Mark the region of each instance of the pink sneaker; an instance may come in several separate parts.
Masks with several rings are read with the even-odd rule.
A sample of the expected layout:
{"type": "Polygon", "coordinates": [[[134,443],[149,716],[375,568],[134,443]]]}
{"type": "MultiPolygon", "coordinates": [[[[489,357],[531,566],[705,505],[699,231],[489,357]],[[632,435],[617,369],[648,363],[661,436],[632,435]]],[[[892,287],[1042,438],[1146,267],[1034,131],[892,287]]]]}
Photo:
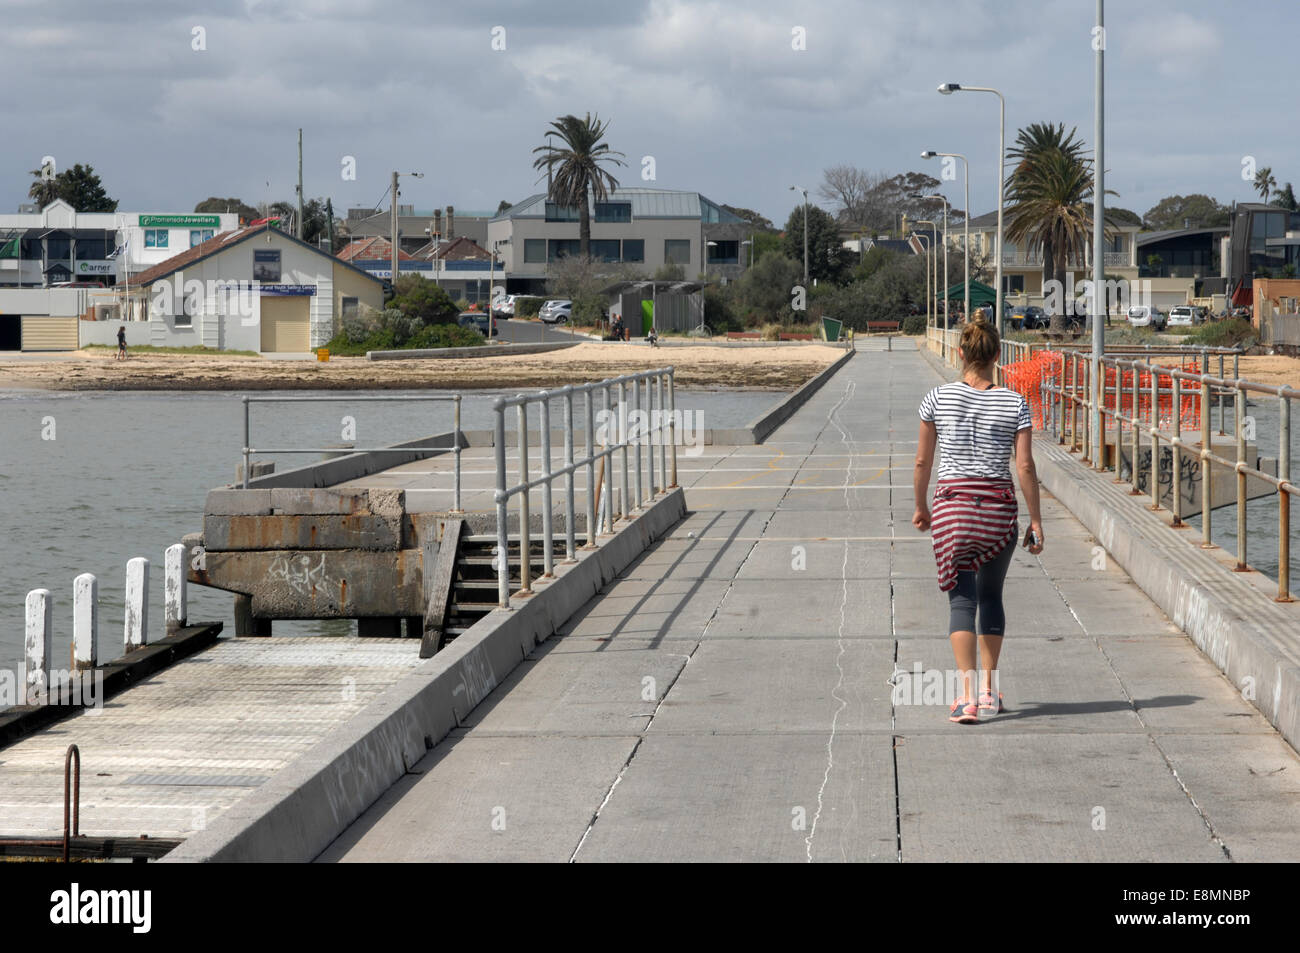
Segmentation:
{"type": "Polygon", "coordinates": [[[1000,714],[1004,711],[1002,694],[999,692],[995,699],[991,693],[986,691],[980,694],[978,702],[978,708],[980,712],[990,712],[994,714],[1000,714]]]}
{"type": "Polygon", "coordinates": [[[955,723],[964,724],[970,724],[978,722],[978,709],[975,703],[965,699],[961,699],[954,702],[951,707],[949,720],[955,723]]]}

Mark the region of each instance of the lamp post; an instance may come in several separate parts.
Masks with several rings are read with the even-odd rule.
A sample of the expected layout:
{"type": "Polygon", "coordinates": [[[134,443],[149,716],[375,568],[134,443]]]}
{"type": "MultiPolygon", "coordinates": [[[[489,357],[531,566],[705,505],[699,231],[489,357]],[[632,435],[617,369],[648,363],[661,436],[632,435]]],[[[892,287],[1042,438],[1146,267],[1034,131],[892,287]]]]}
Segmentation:
{"type": "Polygon", "coordinates": [[[712,240],[706,241],[706,246],[704,258],[704,282],[707,287],[708,277],[707,271],[708,263],[708,249],[717,247],[717,242],[712,240]]]}
{"type": "Polygon", "coordinates": [[[803,228],[803,279],[805,290],[808,286],[809,272],[808,241],[808,193],[806,188],[791,185],[789,190],[801,192],[803,196],[804,215],[803,228]]]}
{"type": "Polygon", "coordinates": [[[927,150],[921,153],[922,158],[931,158],[939,156],[959,158],[963,161],[964,179],[964,200],[965,204],[964,217],[964,319],[969,320],[970,302],[969,239],[969,222],[970,214],[969,191],[969,164],[966,156],[961,154],[931,151],[927,150]]]}
{"type": "Polygon", "coordinates": [[[943,237],[943,288],[944,302],[945,330],[950,326],[947,292],[948,272],[948,211],[949,203],[945,196],[938,193],[921,197],[923,200],[936,199],[942,200],[944,204],[943,237]]]}
{"type": "Polygon", "coordinates": [[[1000,336],[1003,332],[1002,298],[1003,248],[1004,182],[1003,169],[1005,150],[1005,99],[999,91],[990,87],[965,86],[954,83],[943,83],[937,88],[940,94],[949,95],[953,92],[958,91],[989,92],[997,96],[1000,104],[999,133],[999,146],[997,162],[997,183],[998,195],[997,214],[995,298],[996,326],[1000,336]]]}
{"type": "Polygon", "coordinates": [[[497,255],[496,246],[509,243],[511,239],[507,238],[494,244],[489,241],[489,250],[490,262],[488,296],[489,326],[489,336],[488,343],[491,344],[492,332],[495,328],[495,313],[493,289],[495,262],[497,255]]]}
{"type": "Polygon", "coordinates": [[[433,247],[431,254],[433,266],[433,271],[435,286],[440,288],[439,273],[439,266],[441,262],[441,258],[439,254],[439,242],[438,235],[432,227],[426,227],[423,232],[430,236],[430,242],[433,247]]]}
{"type": "Polygon", "coordinates": [[[740,247],[749,246],[749,267],[753,268],[753,247],[754,243],[751,236],[751,239],[740,242],[740,247]]]}
{"type": "MultiPolygon", "coordinates": [[[[932,262],[930,267],[934,272],[934,285],[935,291],[933,295],[935,302],[934,314],[935,318],[935,323],[937,327],[937,288],[938,284],[937,267],[938,250],[935,240],[937,236],[937,223],[931,220],[924,220],[918,219],[913,223],[918,226],[923,224],[931,226],[931,234],[928,240],[928,246],[932,253],[932,262]]],[[[927,308],[927,315],[930,309],[927,308]]]]}
{"type": "MultiPolygon", "coordinates": [[[[399,238],[398,215],[399,179],[400,173],[395,170],[392,174],[391,191],[392,195],[391,202],[391,262],[392,274],[391,279],[395,289],[395,283],[399,276],[399,238]]],[[[411,172],[404,175],[417,178],[423,178],[423,173],[417,172],[411,172]]]]}
{"type": "Polygon", "coordinates": [[[931,324],[931,309],[930,288],[931,268],[929,243],[926,236],[916,234],[915,238],[921,242],[926,255],[925,267],[926,285],[926,307],[927,329],[931,324]]]}
{"type": "MultiPolygon", "coordinates": [[[[1093,246],[1092,343],[1090,367],[1092,412],[1090,426],[1093,437],[1092,456],[1093,466],[1098,469],[1104,468],[1104,445],[1103,418],[1101,413],[1102,389],[1101,361],[1104,351],[1104,328],[1102,322],[1103,297],[1106,293],[1103,283],[1104,269],[1104,0],[1096,0],[1096,27],[1094,37],[1100,35],[1103,41],[1099,44],[1094,42],[1095,56],[1095,109],[1094,124],[1095,156],[1093,192],[1093,246]]],[[[1202,434],[1203,446],[1209,446],[1208,437],[1202,434]]]]}

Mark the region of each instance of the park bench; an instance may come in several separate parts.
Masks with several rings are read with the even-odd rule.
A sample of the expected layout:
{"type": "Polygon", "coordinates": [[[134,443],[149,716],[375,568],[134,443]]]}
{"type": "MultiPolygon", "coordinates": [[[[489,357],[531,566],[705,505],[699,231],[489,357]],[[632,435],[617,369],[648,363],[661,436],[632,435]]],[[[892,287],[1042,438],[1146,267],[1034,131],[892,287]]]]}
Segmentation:
{"type": "Polygon", "coordinates": [[[896,332],[900,330],[902,322],[895,320],[883,320],[879,321],[871,321],[867,322],[867,331],[891,331],[896,332]]]}
{"type": "Polygon", "coordinates": [[[753,331],[749,332],[734,332],[730,331],[725,333],[728,340],[746,339],[759,339],[761,336],[760,332],[753,331]]]}

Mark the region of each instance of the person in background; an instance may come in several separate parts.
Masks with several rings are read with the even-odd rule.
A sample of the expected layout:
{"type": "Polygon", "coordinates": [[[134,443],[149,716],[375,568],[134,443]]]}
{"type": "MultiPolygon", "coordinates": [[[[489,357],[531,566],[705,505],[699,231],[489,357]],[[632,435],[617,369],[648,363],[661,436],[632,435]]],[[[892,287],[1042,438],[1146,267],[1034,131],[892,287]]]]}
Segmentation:
{"type": "Polygon", "coordinates": [[[125,325],[120,325],[117,335],[118,350],[115,359],[118,360],[124,360],[127,356],[127,343],[126,338],[125,325]]]}
{"type": "Polygon", "coordinates": [[[1031,519],[1024,545],[1035,555],[1042,553],[1044,541],[1038,484],[1032,452],[1032,414],[1023,395],[994,384],[993,370],[1001,346],[996,328],[978,315],[962,331],[959,348],[965,369],[961,380],[940,385],[926,394],[918,410],[921,419],[914,473],[914,527],[921,531],[931,530],[940,590],[948,594],[950,641],[960,679],[959,695],[951,704],[949,720],[961,724],[977,723],[980,713],[998,714],[1003,710],[1002,696],[994,684],[1006,622],[1001,590],[1018,538],[1017,503],[1009,468],[1014,447],[1020,484],[1031,519]],[[929,486],[936,445],[942,451],[932,513],[929,504],[929,486]],[[977,612],[980,692],[977,703],[972,682],[977,662],[977,612]]]}

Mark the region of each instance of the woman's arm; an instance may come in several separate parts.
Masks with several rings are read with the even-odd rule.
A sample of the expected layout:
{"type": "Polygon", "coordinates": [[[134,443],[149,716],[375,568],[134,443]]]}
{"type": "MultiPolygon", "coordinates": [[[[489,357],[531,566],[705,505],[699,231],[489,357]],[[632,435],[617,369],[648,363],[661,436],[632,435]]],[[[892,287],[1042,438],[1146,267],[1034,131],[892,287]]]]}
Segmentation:
{"type": "Polygon", "coordinates": [[[1030,515],[1031,527],[1038,540],[1035,546],[1030,547],[1030,552],[1034,554],[1042,553],[1045,538],[1042,526],[1041,515],[1040,494],[1032,448],[1032,428],[1025,428],[1018,431],[1015,444],[1017,468],[1020,486],[1030,515]]]}
{"type": "Polygon", "coordinates": [[[928,491],[937,439],[936,425],[931,421],[921,420],[918,439],[918,450],[915,462],[913,483],[915,507],[912,523],[918,530],[923,532],[929,529],[931,516],[929,506],[929,495],[928,491]]]}

